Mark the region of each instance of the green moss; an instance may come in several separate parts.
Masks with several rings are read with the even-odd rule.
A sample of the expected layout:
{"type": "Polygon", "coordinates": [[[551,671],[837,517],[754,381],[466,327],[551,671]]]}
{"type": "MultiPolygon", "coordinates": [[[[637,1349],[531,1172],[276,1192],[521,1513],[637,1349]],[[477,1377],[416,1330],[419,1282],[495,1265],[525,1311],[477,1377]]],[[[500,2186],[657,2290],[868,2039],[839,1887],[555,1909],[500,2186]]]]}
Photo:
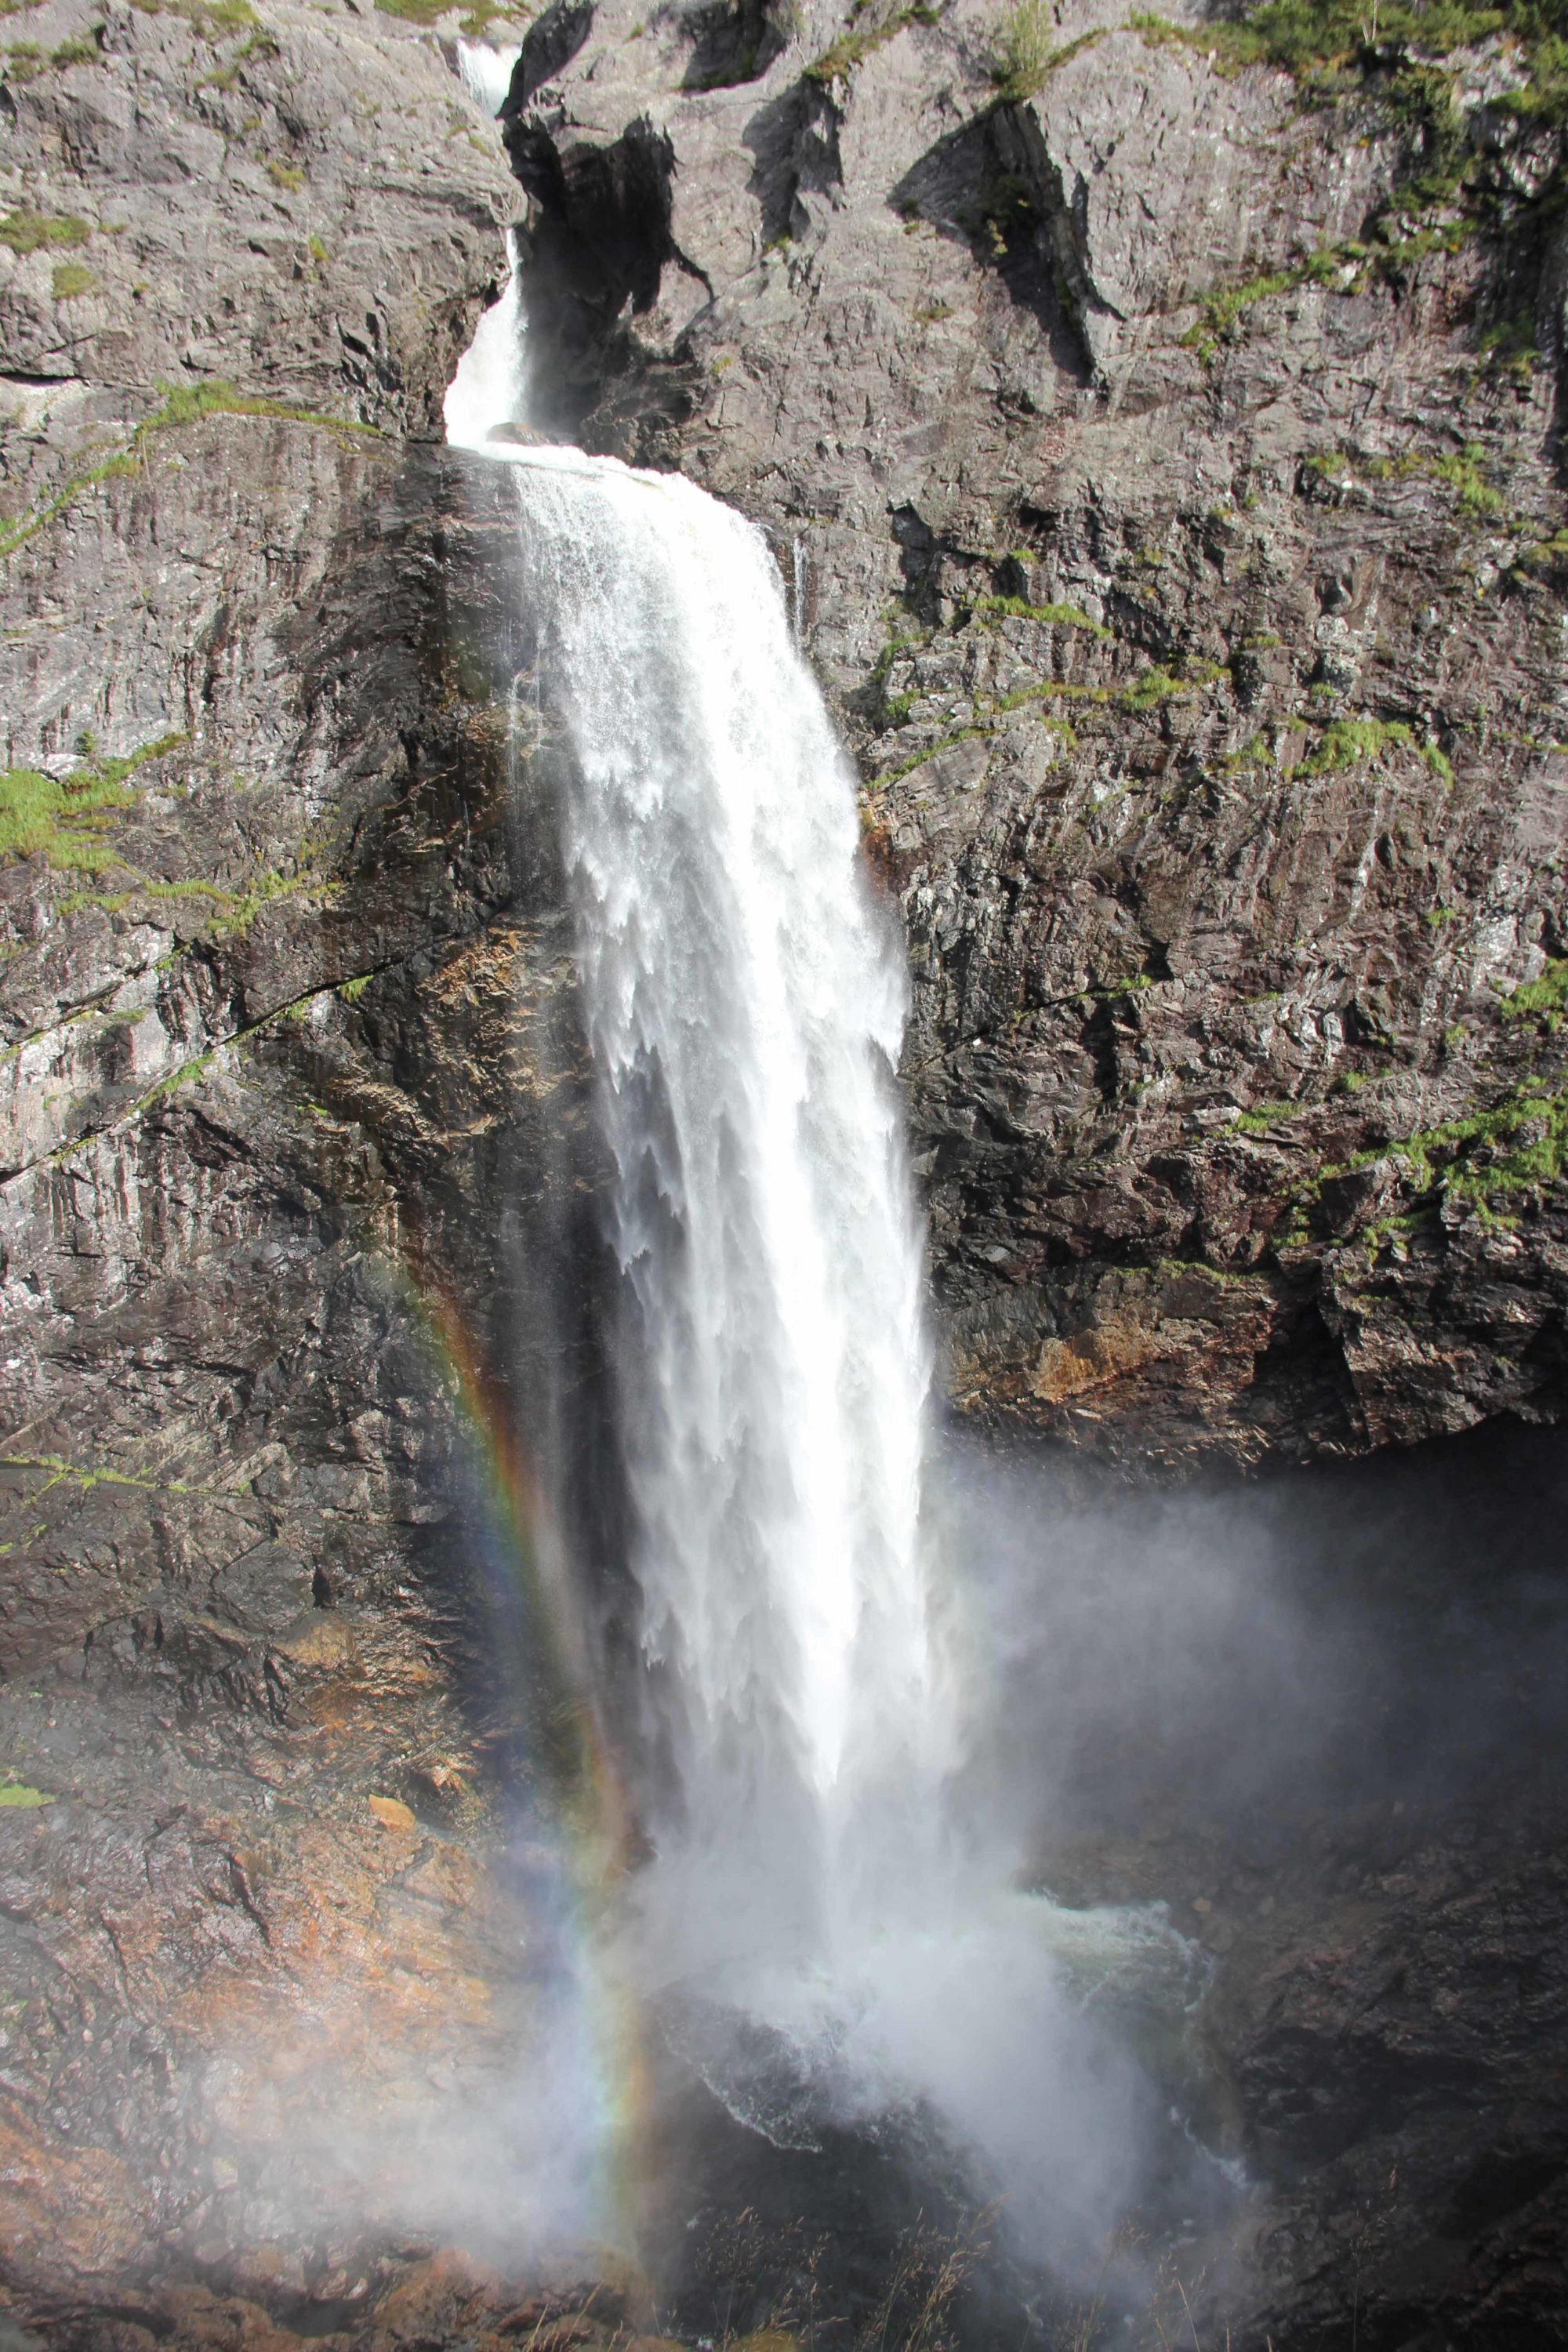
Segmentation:
{"type": "Polygon", "coordinates": [[[1186,676],[1177,676],[1162,666],[1152,666],[1119,693],[1116,698],[1121,708],[1130,712],[1144,712],[1171,698],[1196,691],[1226,673],[1219,665],[1206,664],[1198,666],[1186,676]]]}
{"type": "Polygon", "coordinates": [[[55,902],[55,912],[63,917],[89,906],[109,913],[116,913],[141,898],[178,901],[200,897],[215,902],[231,903],[233,895],[216,884],[196,878],[175,881],[148,880],[138,876],[132,887],[112,894],[82,890],[68,894],[55,902]]]}
{"type": "Polygon", "coordinates": [[[848,29],[804,70],[804,79],[824,88],[847,78],[864,59],[911,25],[934,25],[941,14],[940,5],[927,5],[927,0],[913,0],[878,20],[867,0],[856,0],[848,29]]]}
{"type": "Polygon", "coordinates": [[[899,781],[943,751],[969,740],[987,739],[993,731],[990,727],[976,725],[958,730],[919,751],[890,770],[880,772],[873,781],[876,788],[880,789],[899,781]]]}
{"type": "MultiPolygon", "coordinates": [[[[489,5],[488,0],[476,0],[460,20],[459,30],[464,37],[476,40],[492,37],[497,27],[521,26],[526,24],[531,12],[526,6],[489,5]]],[[[486,142],[471,141],[484,152],[486,142]]]]}
{"type": "Polygon", "coordinates": [[[179,1066],[155,1083],[140,1099],[135,1108],[138,1111],[150,1106],[153,1102],[174,1093],[185,1085],[199,1079],[212,1065],[216,1055],[209,1053],[193,1058],[179,1066]]]}
{"type": "Polygon", "coordinates": [[[1506,499],[1486,481],[1480,470],[1481,451],[1478,445],[1467,444],[1458,452],[1447,453],[1426,460],[1426,468],[1433,477],[1454,488],[1459,511],[1473,519],[1488,519],[1503,515],[1508,511],[1506,499]]]}
{"type": "Polygon", "coordinates": [[[1206,366],[1222,341],[1232,341],[1243,315],[1258,302],[1312,285],[1347,294],[1361,292],[1374,276],[1390,281],[1403,278],[1416,262],[1431,251],[1457,252],[1472,232],[1467,222],[1456,221],[1424,225],[1409,236],[1396,236],[1380,226],[1370,244],[1354,238],[1317,249],[1303,259],[1215,292],[1204,300],[1197,321],[1180,337],[1181,346],[1193,350],[1206,366]]]}
{"type": "Polygon", "coordinates": [[[0,1806],[16,1809],[37,1809],[56,1801],[53,1796],[19,1781],[9,1780],[0,1784],[0,1806]]]}
{"type": "Polygon", "coordinates": [[[1321,734],[1316,749],[1295,767],[1297,777],[1309,778],[1340,771],[1376,758],[1396,747],[1411,751],[1450,787],[1454,782],[1451,765],[1436,744],[1419,741],[1405,722],[1347,718],[1330,722],[1321,734]]]}
{"type": "Polygon", "coordinates": [[[132,0],[138,10],[148,15],[173,14],[190,23],[200,37],[214,42],[239,31],[257,26],[258,20],[248,0],[132,0]]]}
{"type": "Polygon", "coordinates": [[[358,434],[380,437],[377,426],[239,393],[224,380],[208,380],[191,386],[159,386],[164,396],[162,406],[138,426],[129,445],[81,474],[69,478],[47,503],[9,524],[0,524],[0,559],[5,557],[65,511],[82,492],[115,477],[139,475],[145,444],[155,435],[218,415],[268,418],[321,427],[339,434],[358,434]]]}
{"type": "MultiPolygon", "coordinates": [[[[1408,140],[1409,174],[1393,192],[1365,246],[1348,242],[1226,296],[1215,297],[1189,340],[1205,358],[1249,301],[1320,277],[1327,284],[1345,271],[1345,291],[1363,285],[1373,271],[1395,278],[1431,251],[1455,251],[1483,220],[1504,232],[1517,252],[1522,221],[1549,226],[1562,211],[1564,185],[1562,150],[1528,194],[1522,194],[1495,128],[1500,115],[1559,133],[1568,123],[1568,13],[1562,0],[1500,0],[1497,5],[1473,5],[1467,0],[1380,0],[1370,15],[1361,0],[1264,0],[1264,5],[1189,26],[1138,12],[1130,20],[1148,42],[1198,50],[1224,75],[1262,65],[1291,74],[1306,104],[1332,104],[1349,97],[1378,110],[1390,128],[1408,140]],[[1457,51],[1505,36],[1526,76],[1523,86],[1467,116],[1456,102],[1457,73],[1447,62],[1457,51]]],[[[1527,381],[1535,356],[1530,322],[1519,320],[1483,337],[1483,362],[1527,381]]]]}
{"type": "Polygon", "coordinates": [[[1500,1203],[1515,1204],[1568,1176],[1568,1088],[1553,1094],[1533,1077],[1523,1081],[1494,1106],[1413,1133],[1402,1139],[1360,1152],[1347,1162],[1324,1168],[1298,1192],[1277,1235],[1277,1249],[1293,1249],[1309,1244],[1310,1210],[1326,1181],[1387,1159],[1400,1164],[1404,1187],[1416,1197],[1415,1210],[1394,1213],[1363,1229],[1360,1238],[1373,1249],[1395,1227],[1407,1231],[1445,1201],[1454,1202],[1492,1225],[1505,1226],[1514,1222],[1500,1203]]]}
{"type": "Polygon", "coordinates": [[[1224,756],[1217,763],[1219,773],[1230,776],[1274,765],[1274,754],[1267,739],[1262,733],[1256,733],[1236,751],[1224,756]]]}
{"type": "Polygon", "coordinates": [[[285,192],[298,192],[305,184],[305,173],[300,168],[284,164],[274,160],[268,160],[266,169],[275,186],[285,192]]]}
{"type": "Polygon", "coordinates": [[[1538,979],[1513,991],[1498,1007],[1502,1019],[1510,1022],[1530,1019],[1540,1020],[1547,1030],[1556,1032],[1568,1010],[1568,958],[1551,960],[1538,979]]]}
{"type": "Polygon", "coordinates": [[[1110,637],[1112,633],[1096,623],[1080,608],[1068,603],[1056,603],[1039,606],[1017,596],[985,595],[975,600],[971,611],[978,617],[994,616],[1016,617],[1082,630],[1102,637],[1110,637]]]}
{"type": "Polygon", "coordinates": [[[62,300],[74,299],[96,290],[98,282],[92,273],[82,265],[73,262],[57,265],[52,277],[52,292],[55,299],[62,300]]]}
{"type": "Polygon", "coordinates": [[[1295,1102],[1270,1102],[1240,1110],[1234,1124],[1237,1130],[1244,1133],[1259,1134],[1284,1121],[1305,1115],[1317,1106],[1295,1102]]]}
{"type": "Polygon", "coordinates": [[[135,796],[124,789],[127,779],[142,763],[163,756],[187,740],[184,735],[169,735],[143,747],[129,758],[94,761],[61,780],[37,771],[17,769],[0,772],[0,859],[39,854],[50,866],[96,872],[114,859],[104,835],[102,819],[110,813],[134,805],[135,796]]]}
{"type": "MultiPolygon", "coordinates": [[[[1396,457],[1365,457],[1340,450],[1313,454],[1303,461],[1308,470],[1342,488],[1358,476],[1368,481],[1404,480],[1421,476],[1442,484],[1454,492],[1457,509],[1465,520],[1479,523],[1506,519],[1510,510],[1506,498],[1486,480],[1482,468],[1485,453],[1479,444],[1467,442],[1457,450],[1442,452],[1408,450],[1396,457]]],[[[1550,543],[1536,543],[1523,551],[1523,561],[1530,562],[1535,551],[1545,551],[1550,543]]]]}
{"type": "Polygon", "coordinates": [[[1244,312],[1258,301],[1292,289],[1303,281],[1300,269],[1290,268],[1259,275],[1231,288],[1223,289],[1205,299],[1198,321],[1179,339],[1184,348],[1194,349],[1206,362],[1220,339],[1228,333],[1244,312]]]}
{"type": "Polygon", "coordinates": [[[279,56],[279,43],[266,28],[258,26],[224,67],[202,77],[196,87],[232,91],[237,87],[242,68],[249,63],[266,60],[279,56]]]}
{"type": "Polygon", "coordinates": [[[264,873],[243,893],[225,894],[226,901],[205,934],[215,940],[230,939],[246,930],[266,907],[277,900],[310,891],[319,891],[324,899],[333,895],[331,886],[325,886],[309,863],[292,875],[273,869],[264,873]]]}
{"type": "Polygon", "coordinates": [[[1537,331],[1533,315],[1526,310],[1484,332],[1478,345],[1478,355],[1489,373],[1507,377],[1522,387],[1528,385],[1541,355],[1537,343],[1537,331]]]}
{"type": "Polygon", "coordinates": [[[1405,1161],[1412,1183],[1423,1192],[1434,1191],[1482,1210],[1501,1195],[1536,1191],[1559,1180],[1568,1168],[1568,1090],[1554,1095],[1542,1092],[1538,1081],[1527,1081],[1493,1108],[1421,1131],[1389,1148],[1390,1154],[1405,1161]]]}
{"type": "Polygon", "coordinates": [[[43,215],[25,206],[12,209],[0,221],[0,241],[19,256],[26,256],[47,247],[82,245],[92,233],[89,224],[76,215],[43,215]]]}
{"type": "Polygon", "coordinates": [[[1047,679],[1031,687],[1016,689],[996,698],[991,709],[997,713],[1005,713],[1041,700],[1071,698],[1104,704],[1110,699],[1110,690],[1105,688],[1047,679]]]}
{"type": "Polygon", "coordinates": [[[1222,69],[1236,72],[1255,65],[1273,66],[1300,79],[1318,81],[1344,68],[1373,69],[1379,56],[1405,47],[1439,57],[1509,30],[1529,40],[1556,34],[1554,0],[1505,0],[1498,6],[1472,6],[1464,0],[1381,0],[1375,18],[1359,0],[1264,0],[1264,4],[1231,19],[1210,20],[1197,26],[1176,26],[1152,13],[1134,13],[1130,21],[1149,41],[1200,50],[1222,69]]]}
{"type": "Polygon", "coordinates": [[[99,39],[102,27],[98,27],[93,37],[71,37],[47,54],[37,44],[27,42],[15,44],[0,52],[5,79],[17,83],[28,82],[48,69],[99,63],[102,54],[99,39]]]}

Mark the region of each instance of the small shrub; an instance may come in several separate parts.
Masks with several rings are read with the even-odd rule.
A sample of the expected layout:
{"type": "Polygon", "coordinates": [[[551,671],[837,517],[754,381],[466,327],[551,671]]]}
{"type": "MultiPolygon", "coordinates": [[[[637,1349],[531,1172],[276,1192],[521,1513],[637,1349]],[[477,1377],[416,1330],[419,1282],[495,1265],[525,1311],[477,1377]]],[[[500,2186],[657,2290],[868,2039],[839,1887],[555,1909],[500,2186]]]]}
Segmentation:
{"type": "Polygon", "coordinates": [[[998,44],[995,79],[1004,95],[1016,101],[1037,94],[1047,78],[1057,47],[1057,26],[1048,0],[1020,0],[1004,22],[998,44]]]}

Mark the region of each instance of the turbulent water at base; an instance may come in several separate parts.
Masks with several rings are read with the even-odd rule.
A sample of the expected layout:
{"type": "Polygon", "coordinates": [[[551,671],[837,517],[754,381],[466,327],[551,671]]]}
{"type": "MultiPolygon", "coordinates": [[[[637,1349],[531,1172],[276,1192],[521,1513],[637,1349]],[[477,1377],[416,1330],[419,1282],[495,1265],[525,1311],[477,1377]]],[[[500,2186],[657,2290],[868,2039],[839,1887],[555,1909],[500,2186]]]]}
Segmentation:
{"type": "Polygon", "coordinates": [[[506,440],[522,395],[515,288],[486,319],[447,397],[448,438],[509,464],[518,506],[518,595],[536,637],[535,720],[564,748],[562,826],[602,1127],[613,1160],[612,1239],[623,1276],[618,1405],[633,1520],[651,1769],[640,1795],[655,1855],[628,1898],[631,1964],[673,2042],[741,2119],[796,2147],[831,2121],[933,2132],[1006,2197],[1022,2237],[1058,2249],[1103,2235],[1133,2186],[1148,2095],[1142,2074],[1088,2016],[1085,1982],[1110,1995],[1129,1969],[1178,2011],[1193,1990],[1188,1948],[1147,1916],[1067,1913],[1011,1890],[1013,1855],[952,1815],[946,1794],[963,1749],[963,1679],[935,1601],[921,1511],[928,1375],[921,1248],[894,1079],[906,998],[899,940],[858,861],[855,778],[793,636],[779,574],[761,532],[682,478],[506,440]]]}

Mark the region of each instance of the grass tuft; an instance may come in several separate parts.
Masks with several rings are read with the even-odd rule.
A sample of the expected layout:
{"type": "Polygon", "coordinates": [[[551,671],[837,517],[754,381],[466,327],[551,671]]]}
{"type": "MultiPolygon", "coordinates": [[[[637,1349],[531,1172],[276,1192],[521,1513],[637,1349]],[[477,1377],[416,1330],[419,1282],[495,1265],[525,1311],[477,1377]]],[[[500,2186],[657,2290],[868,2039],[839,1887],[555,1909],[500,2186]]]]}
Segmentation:
{"type": "Polygon", "coordinates": [[[1295,773],[1303,779],[1335,772],[1382,756],[1391,749],[1402,748],[1414,753],[1449,787],[1454,781],[1451,764],[1436,744],[1418,740],[1405,722],[1347,718],[1334,720],[1326,727],[1315,751],[1297,765],[1295,773]]]}
{"type": "Polygon", "coordinates": [[[885,16],[878,17],[871,0],[856,0],[847,30],[804,70],[804,79],[826,89],[847,78],[857,66],[910,26],[935,24],[941,14],[940,5],[927,5],[927,0],[911,0],[885,16]]]}
{"type": "Polygon", "coordinates": [[[0,859],[41,855],[49,866],[95,872],[113,861],[113,854],[103,835],[102,820],[107,814],[135,805],[135,795],[123,788],[135,769],[184,744],[186,737],[173,733],[142,748],[127,758],[93,760],[61,780],[37,770],[15,769],[0,772],[0,859]]]}
{"type": "Polygon", "coordinates": [[[1521,986],[1505,998],[1499,1008],[1501,1019],[1508,1022],[1532,1019],[1540,1021],[1548,1031],[1556,1032],[1568,1012],[1568,959],[1553,959],[1536,981],[1521,986]]]}
{"type": "Polygon", "coordinates": [[[1057,43],[1057,19],[1049,0],[1020,0],[1003,23],[993,78],[1003,99],[1018,103],[1039,94],[1051,75],[1080,52],[1104,37],[1107,27],[1095,28],[1065,44],[1057,43]]]}
{"type": "Polygon", "coordinates": [[[19,257],[29,255],[47,247],[63,246],[73,247],[85,243],[91,234],[89,224],[77,216],[44,215],[25,206],[13,209],[0,219],[0,241],[19,257]]]}

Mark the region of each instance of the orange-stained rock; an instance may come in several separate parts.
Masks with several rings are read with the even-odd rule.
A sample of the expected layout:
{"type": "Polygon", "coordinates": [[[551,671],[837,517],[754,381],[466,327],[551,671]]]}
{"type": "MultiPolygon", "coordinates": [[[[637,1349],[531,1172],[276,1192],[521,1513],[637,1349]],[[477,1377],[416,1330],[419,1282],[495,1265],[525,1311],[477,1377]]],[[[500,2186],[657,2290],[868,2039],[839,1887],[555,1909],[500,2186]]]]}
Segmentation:
{"type": "Polygon", "coordinates": [[[101,2148],[67,2149],[45,2141],[9,2107],[0,2109],[0,2201],[7,2257],[16,2269],[50,2273],[57,2284],[68,2278],[89,2280],[112,2274],[134,2256],[149,2225],[151,2200],[142,2183],[118,2157],[101,2148]]]}
{"type": "Polygon", "coordinates": [[[401,1801],[379,1795],[371,1795],[367,1801],[370,1810],[384,1828],[402,1832],[412,1832],[417,1830],[416,1818],[411,1809],[401,1801]]]}

